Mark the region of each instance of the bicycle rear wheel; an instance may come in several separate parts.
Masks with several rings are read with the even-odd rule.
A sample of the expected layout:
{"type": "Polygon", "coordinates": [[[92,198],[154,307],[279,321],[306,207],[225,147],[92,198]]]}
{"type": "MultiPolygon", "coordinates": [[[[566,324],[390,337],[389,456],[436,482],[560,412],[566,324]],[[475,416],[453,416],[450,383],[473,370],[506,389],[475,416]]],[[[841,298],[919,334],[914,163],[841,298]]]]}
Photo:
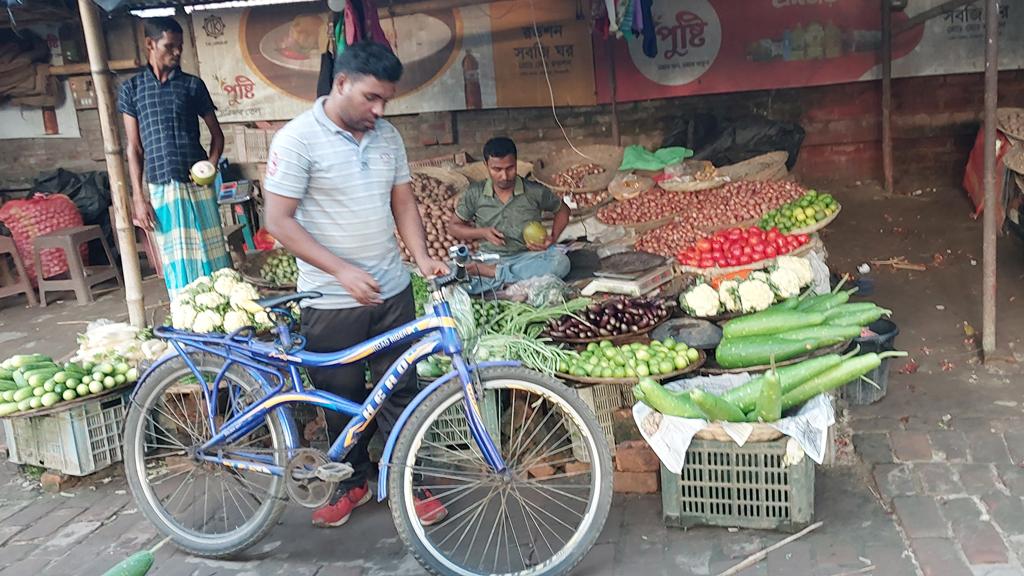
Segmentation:
{"type": "Polygon", "coordinates": [[[432,573],[474,576],[482,574],[546,575],[567,573],[586,555],[601,531],[610,509],[612,491],[611,462],[607,442],[596,419],[575,393],[556,380],[523,368],[499,368],[482,371],[484,420],[510,472],[500,475],[487,465],[465,425],[461,383],[455,380],[442,386],[419,406],[399,436],[392,462],[389,486],[392,514],[398,533],[421,564],[432,573]],[[425,527],[416,514],[417,498],[421,502],[439,501],[449,512],[442,522],[425,527]]]}
{"type": "MultiPolygon", "coordinates": [[[[208,557],[225,557],[246,549],[265,535],[275,524],[285,505],[285,486],[283,477],[260,472],[242,470],[195,458],[195,449],[211,439],[206,398],[184,360],[178,357],[163,364],[141,383],[126,419],[124,443],[124,466],[130,489],[140,509],[159,531],[170,537],[175,544],[193,554],[208,557]]],[[[277,415],[271,412],[257,429],[236,443],[217,447],[224,456],[250,462],[284,466],[288,460],[284,429],[277,415]]],[[[241,368],[232,367],[221,382],[214,417],[218,423],[229,420],[264,395],[260,385],[241,368]]],[[[195,355],[190,357],[210,384],[223,366],[223,359],[210,355],[195,355]]]]}

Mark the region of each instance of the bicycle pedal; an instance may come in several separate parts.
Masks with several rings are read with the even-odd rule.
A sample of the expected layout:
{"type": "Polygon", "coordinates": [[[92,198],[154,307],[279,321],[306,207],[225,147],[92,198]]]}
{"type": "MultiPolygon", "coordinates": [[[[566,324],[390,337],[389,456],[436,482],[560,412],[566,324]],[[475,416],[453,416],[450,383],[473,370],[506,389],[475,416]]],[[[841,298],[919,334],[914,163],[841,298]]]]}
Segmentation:
{"type": "Polygon", "coordinates": [[[353,468],[350,464],[339,462],[328,462],[317,467],[316,472],[316,476],[321,480],[327,482],[340,482],[345,480],[352,476],[354,472],[353,468]]]}

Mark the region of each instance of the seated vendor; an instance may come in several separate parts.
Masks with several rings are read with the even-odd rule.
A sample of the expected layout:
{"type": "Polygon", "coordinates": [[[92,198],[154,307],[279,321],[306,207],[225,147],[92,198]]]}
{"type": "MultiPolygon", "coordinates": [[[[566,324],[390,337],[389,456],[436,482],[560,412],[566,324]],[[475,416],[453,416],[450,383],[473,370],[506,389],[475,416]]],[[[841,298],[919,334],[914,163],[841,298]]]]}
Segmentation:
{"type": "Polygon", "coordinates": [[[469,292],[476,294],[499,289],[504,285],[539,276],[552,275],[563,278],[570,272],[570,259],[554,244],[567,226],[570,216],[570,208],[548,188],[538,183],[517,176],[517,150],[513,140],[503,137],[496,137],[487,142],[483,150],[484,160],[490,176],[486,181],[474,183],[466,190],[454,212],[448,227],[452,236],[464,242],[480,241],[480,252],[498,254],[500,258],[497,264],[474,263],[468,270],[476,277],[471,281],[469,292]],[[528,244],[523,237],[525,228],[532,222],[539,222],[545,212],[554,212],[554,221],[550,233],[540,243],[528,244]]]}

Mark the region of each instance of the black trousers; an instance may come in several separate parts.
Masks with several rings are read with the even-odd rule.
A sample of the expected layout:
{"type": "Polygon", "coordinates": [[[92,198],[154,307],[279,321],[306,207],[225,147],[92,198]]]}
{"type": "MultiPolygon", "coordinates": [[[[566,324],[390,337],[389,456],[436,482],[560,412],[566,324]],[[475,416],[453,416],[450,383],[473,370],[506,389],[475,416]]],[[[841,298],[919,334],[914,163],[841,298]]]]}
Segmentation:
{"type": "MultiPolygon", "coordinates": [[[[346,309],[303,309],[301,330],[307,341],[306,349],[315,352],[331,352],[350,347],[409,322],[416,317],[411,285],[401,293],[376,306],[368,306],[346,309]]],[[[410,368],[397,383],[390,398],[383,405],[345,460],[354,467],[354,475],[338,487],[343,490],[364,484],[372,467],[368,452],[369,443],[378,428],[386,435],[390,433],[398,418],[418,392],[415,368],[410,368]]],[[[365,380],[365,362],[358,362],[348,366],[307,369],[311,380],[316,388],[356,402],[363,402],[369,395],[365,380]]],[[[374,383],[380,380],[394,361],[406,351],[407,346],[397,346],[389,350],[382,351],[369,359],[370,372],[374,383]]],[[[349,416],[326,410],[327,429],[332,442],[339,436],[349,420],[349,416]]]]}

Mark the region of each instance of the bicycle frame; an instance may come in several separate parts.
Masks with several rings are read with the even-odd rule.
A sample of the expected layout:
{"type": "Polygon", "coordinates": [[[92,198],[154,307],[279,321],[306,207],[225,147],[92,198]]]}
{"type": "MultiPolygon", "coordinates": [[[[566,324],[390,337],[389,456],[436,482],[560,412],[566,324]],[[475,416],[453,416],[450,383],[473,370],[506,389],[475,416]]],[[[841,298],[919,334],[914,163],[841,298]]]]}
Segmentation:
{"type": "MultiPolygon", "coordinates": [[[[487,463],[500,473],[506,471],[505,463],[484,425],[470,374],[482,367],[511,365],[507,361],[468,366],[462,355],[462,345],[449,304],[442,300],[433,304],[431,313],[367,341],[337,352],[319,353],[303,350],[301,342],[292,348],[291,333],[282,327],[279,343],[254,340],[249,328],[224,336],[208,336],[166,328],[158,328],[155,333],[169,342],[197,379],[208,404],[207,419],[214,436],[197,450],[196,458],[238,469],[283,476],[284,468],[275,464],[272,456],[244,453],[245,459],[228,457],[216,447],[240,440],[258,428],[269,413],[291,404],[306,403],[350,416],[349,422],[327,452],[330,461],[343,460],[390,396],[400,378],[420,361],[434,353],[444,353],[452,357],[453,371],[419,393],[402,414],[388,438],[387,448],[391,448],[409,416],[422,400],[450,378],[459,377],[464,389],[463,403],[470,431],[487,463]],[[319,390],[305,391],[299,372],[299,367],[325,367],[352,364],[416,339],[420,339],[393,363],[362,404],[319,390]],[[262,385],[267,394],[218,427],[214,418],[220,383],[234,364],[239,364],[262,385]],[[222,356],[226,361],[214,381],[210,384],[188,355],[192,350],[222,356]],[[265,376],[278,380],[275,386],[265,376]],[[285,368],[288,373],[287,379],[282,372],[285,368]]],[[[384,480],[391,450],[386,449],[381,474],[384,480]]],[[[380,498],[386,497],[386,487],[379,487],[380,498]]],[[[149,368],[143,379],[158,366],[161,362],[149,368]]]]}

